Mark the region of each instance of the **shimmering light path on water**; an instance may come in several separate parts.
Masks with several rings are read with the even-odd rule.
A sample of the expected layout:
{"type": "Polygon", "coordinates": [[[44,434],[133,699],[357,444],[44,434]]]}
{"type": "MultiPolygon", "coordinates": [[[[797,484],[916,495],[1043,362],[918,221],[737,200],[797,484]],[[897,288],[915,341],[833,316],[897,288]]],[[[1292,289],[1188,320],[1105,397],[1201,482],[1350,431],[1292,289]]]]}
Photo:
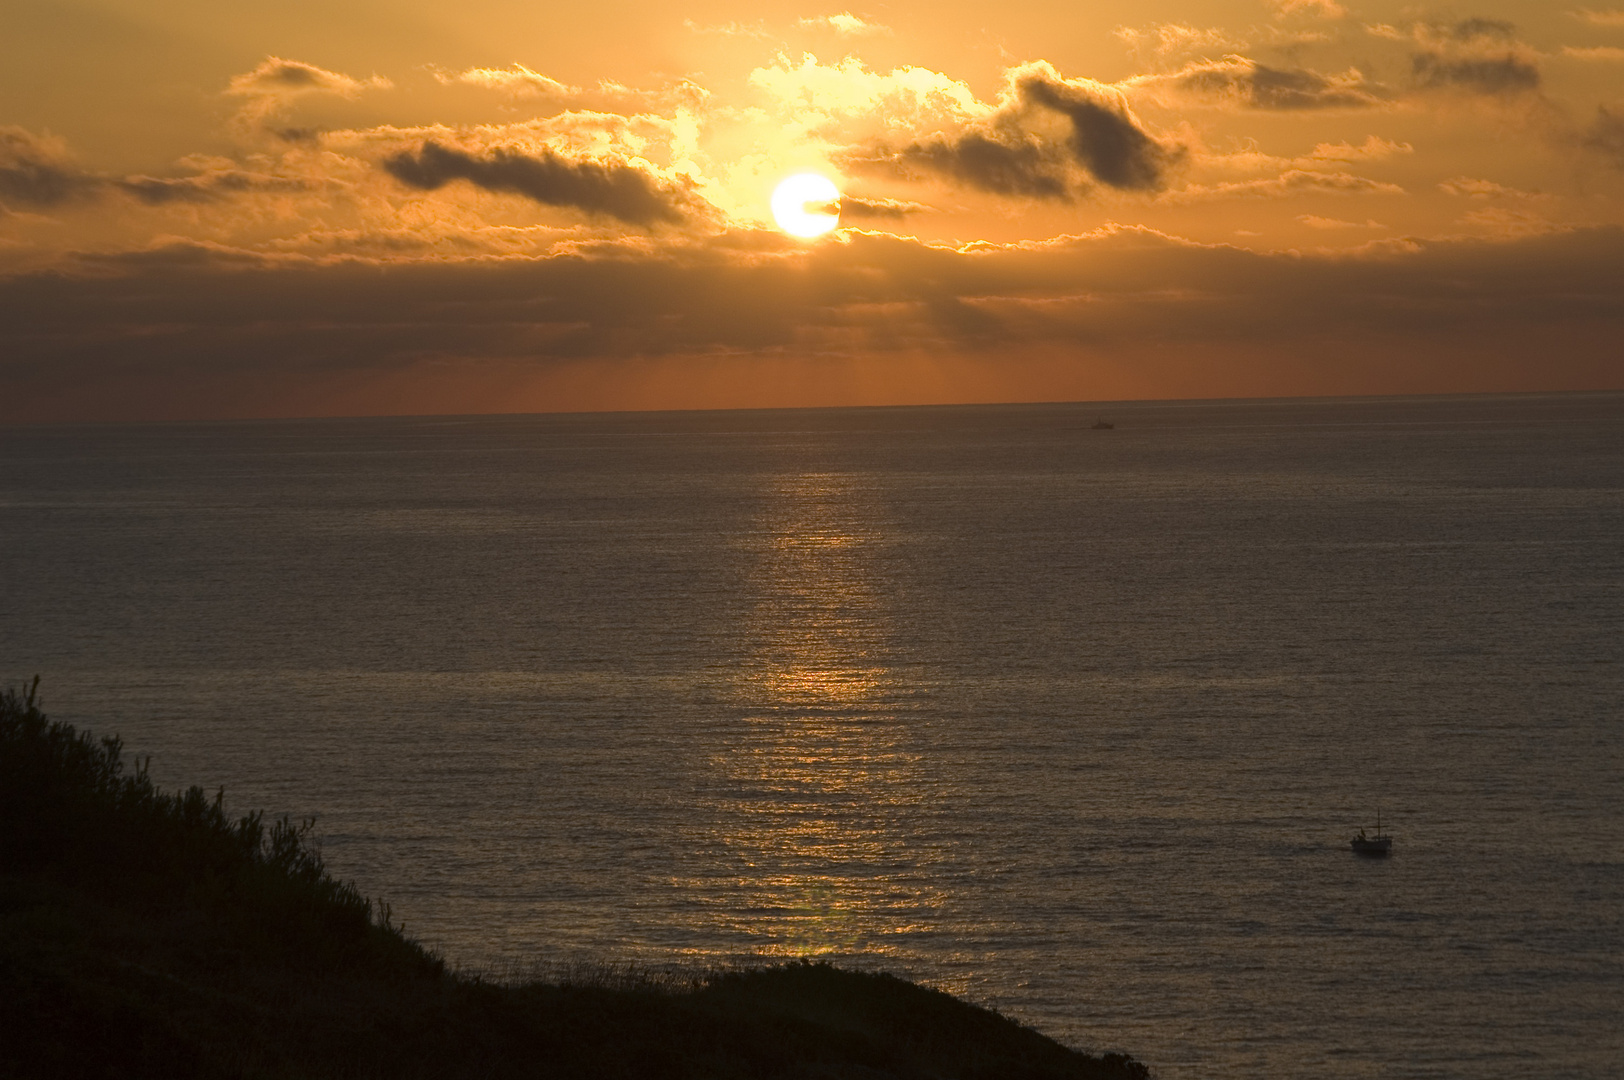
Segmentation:
{"type": "Polygon", "coordinates": [[[122,735],[166,783],[225,784],[232,805],[318,815],[329,861],[457,963],[503,968],[588,956],[702,965],[765,956],[823,955],[904,972],[982,1000],[1080,1046],[1130,1049],[1167,1077],[1608,1077],[1624,1051],[1624,435],[1624,395],[1470,399],[1056,406],[19,429],[0,432],[2,679],[41,673],[52,714],[122,735]],[[1391,861],[1356,860],[1345,839],[1379,810],[1400,839],[1391,861]]]}

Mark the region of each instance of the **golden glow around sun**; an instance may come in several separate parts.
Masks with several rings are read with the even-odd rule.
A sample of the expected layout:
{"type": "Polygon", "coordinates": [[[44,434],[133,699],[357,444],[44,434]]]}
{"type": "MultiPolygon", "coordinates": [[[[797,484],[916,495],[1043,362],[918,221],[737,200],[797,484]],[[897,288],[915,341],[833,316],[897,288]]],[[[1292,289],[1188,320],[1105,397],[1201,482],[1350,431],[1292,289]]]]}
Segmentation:
{"type": "Polygon", "coordinates": [[[797,237],[812,238],[825,234],[839,224],[838,206],[839,192],[831,180],[818,173],[800,173],[788,177],[779,183],[775,189],[771,201],[772,214],[780,228],[797,237]]]}

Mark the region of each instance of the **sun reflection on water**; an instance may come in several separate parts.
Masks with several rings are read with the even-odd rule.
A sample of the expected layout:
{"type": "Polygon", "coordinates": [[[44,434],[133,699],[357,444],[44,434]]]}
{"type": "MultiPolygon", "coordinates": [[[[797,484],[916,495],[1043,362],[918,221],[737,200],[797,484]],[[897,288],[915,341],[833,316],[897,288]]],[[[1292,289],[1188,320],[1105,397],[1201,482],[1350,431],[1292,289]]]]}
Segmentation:
{"type": "Polygon", "coordinates": [[[892,541],[880,501],[842,474],[803,474],[776,479],[760,524],[752,608],[741,631],[751,644],[729,690],[746,714],[710,761],[718,786],[719,833],[715,853],[731,872],[726,883],[712,881],[710,918],[750,942],[757,955],[893,954],[905,936],[925,931],[944,899],[927,875],[933,845],[924,824],[929,815],[927,764],[908,722],[905,686],[889,662],[895,643],[884,553],[892,541]]]}

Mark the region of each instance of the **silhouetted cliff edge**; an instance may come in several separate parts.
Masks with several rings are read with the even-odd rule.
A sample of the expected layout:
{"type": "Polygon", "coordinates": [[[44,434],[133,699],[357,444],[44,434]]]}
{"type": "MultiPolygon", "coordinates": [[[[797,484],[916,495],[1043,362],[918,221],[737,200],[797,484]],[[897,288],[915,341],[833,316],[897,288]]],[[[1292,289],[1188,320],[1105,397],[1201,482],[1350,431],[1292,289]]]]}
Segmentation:
{"type": "Polygon", "coordinates": [[[7,1077],[481,1078],[933,1078],[1142,1080],[1148,1070],[1125,1056],[1092,1057],[1066,1048],[995,1013],[899,979],[804,963],[719,975],[682,985],[498,984],[450,972],[351,886],[329,878],[304,829],[284,820],[267,825],[258,813],[233,821],[199,787],[174,796],[156,790],[141,767],[126,771],[117,739],[98,740],[44,717],[31,690],[0,695],[0,1049],[7,1077]]]}

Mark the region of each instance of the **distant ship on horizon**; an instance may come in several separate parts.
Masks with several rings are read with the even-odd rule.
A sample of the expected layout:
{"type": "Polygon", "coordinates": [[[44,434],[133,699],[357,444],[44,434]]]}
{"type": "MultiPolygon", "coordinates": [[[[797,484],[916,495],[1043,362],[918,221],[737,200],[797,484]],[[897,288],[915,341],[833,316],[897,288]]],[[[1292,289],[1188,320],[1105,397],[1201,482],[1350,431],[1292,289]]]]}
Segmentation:
{"type": "Polygon", "coordinates": [[[1110,430],[1114,429],[1114,424],[1105,420],[1104,418],[1100,418],[1092,427],[1093,430],[1110,430]]]}

